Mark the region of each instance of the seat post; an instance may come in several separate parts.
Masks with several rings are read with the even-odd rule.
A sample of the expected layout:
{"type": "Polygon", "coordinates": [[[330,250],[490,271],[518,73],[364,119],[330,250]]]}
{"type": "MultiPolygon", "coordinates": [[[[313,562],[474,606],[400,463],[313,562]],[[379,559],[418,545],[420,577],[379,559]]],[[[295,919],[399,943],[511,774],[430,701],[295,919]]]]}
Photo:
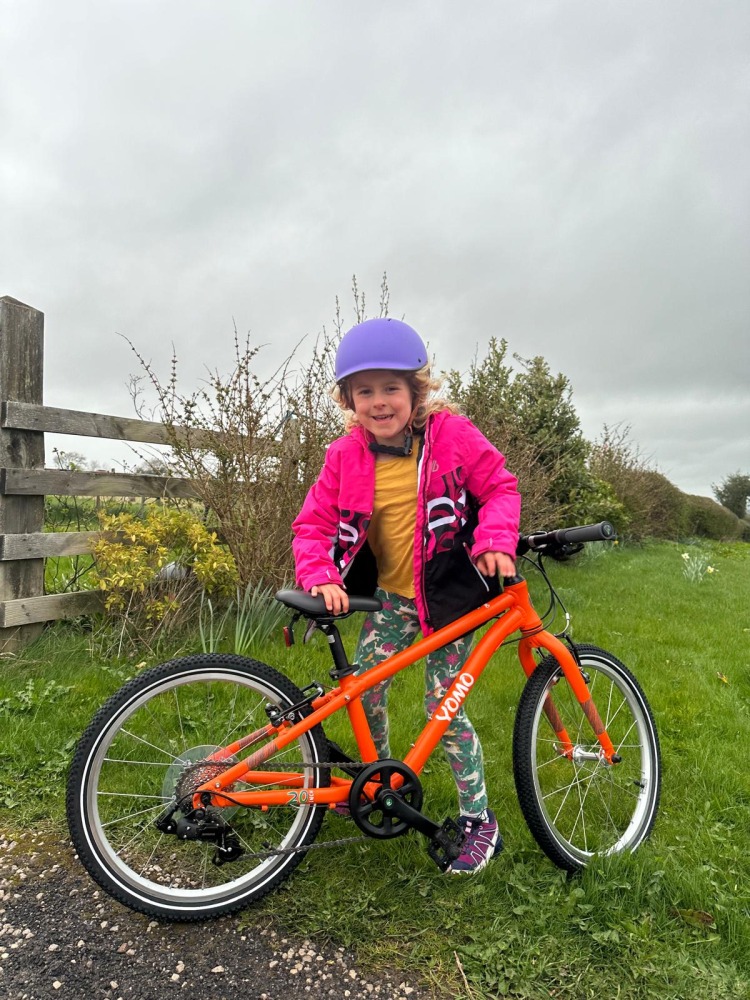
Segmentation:
{"type": "Polygon", "coordinates": [[[356,671],[356,664],[350,664],[337,626],[331,621],[318,621],[318,628],[326,635],[335,667],[329,672],[332,679],[337,680],[356,671]]]}

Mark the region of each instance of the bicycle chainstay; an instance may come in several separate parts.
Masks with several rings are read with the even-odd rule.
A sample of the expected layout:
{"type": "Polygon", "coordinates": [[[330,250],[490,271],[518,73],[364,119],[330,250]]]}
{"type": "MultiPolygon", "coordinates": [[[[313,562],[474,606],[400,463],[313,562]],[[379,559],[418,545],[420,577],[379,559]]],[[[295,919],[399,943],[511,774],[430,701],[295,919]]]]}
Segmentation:
{"type": "MultiPolygon", "coordinates": [[[[373,839],[367,836],[340,838],[323,842],[315,842],[309,845],[292,848],[282,848],[243,854],[245,860],[261,859],[278,856],[284,856],[313,850],[340,846],[353,843],[361,843],[373,839]]],[[[348,761],[347,762],[287,763],[275,762],[272,770],[298,770],[306,768],[316,768],[350,770],[361,770],[371,765],[360,762],[348,761]]]]}

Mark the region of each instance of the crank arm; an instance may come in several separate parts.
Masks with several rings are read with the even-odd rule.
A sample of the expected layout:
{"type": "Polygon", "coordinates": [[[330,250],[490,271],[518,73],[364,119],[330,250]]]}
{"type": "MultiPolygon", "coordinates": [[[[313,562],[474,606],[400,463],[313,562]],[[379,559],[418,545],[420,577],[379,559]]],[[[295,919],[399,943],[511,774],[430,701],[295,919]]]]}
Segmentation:
{"type": "Polygon", "coordinates": [[[396,793],[386,788],[381,788],[375,796],[375,800],[385,814],[396,816],[406,822],[408,826],[419,831],[432,840],[441,828],[422,813],[415,809],[396,793]]]}

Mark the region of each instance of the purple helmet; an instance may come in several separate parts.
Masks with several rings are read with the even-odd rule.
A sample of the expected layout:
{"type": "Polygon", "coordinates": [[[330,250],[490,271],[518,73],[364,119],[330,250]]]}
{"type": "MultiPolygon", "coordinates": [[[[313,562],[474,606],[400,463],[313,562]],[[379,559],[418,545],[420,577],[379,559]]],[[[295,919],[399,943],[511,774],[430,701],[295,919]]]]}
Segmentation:
{"type": "Polygon", "coordinates": [[[367,320],[351,328],[343,337],[338,347],[335,362],[335,374],[337,382],[359,371],[378,369],[401,371],[416,371],[428,363],[427,349],[419,334],[405,322],[384,317],[367,320]]]}

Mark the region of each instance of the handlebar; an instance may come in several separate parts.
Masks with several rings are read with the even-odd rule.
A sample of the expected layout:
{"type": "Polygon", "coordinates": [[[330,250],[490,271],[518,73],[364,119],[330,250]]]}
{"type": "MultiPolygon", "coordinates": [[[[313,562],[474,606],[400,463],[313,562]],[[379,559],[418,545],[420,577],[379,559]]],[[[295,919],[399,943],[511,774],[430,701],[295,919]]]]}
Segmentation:
{"type": "Polygon", "coordinates": [[[584,542],[609,541],[616,539],[616,531],[612,524],[606,520],[596,524],[558,529],[551,531],[539,531],[520,536],[517,551],[519,556],[528,551],[543,552],[557,549],[565,545],[579,545],[584,542]]]}

